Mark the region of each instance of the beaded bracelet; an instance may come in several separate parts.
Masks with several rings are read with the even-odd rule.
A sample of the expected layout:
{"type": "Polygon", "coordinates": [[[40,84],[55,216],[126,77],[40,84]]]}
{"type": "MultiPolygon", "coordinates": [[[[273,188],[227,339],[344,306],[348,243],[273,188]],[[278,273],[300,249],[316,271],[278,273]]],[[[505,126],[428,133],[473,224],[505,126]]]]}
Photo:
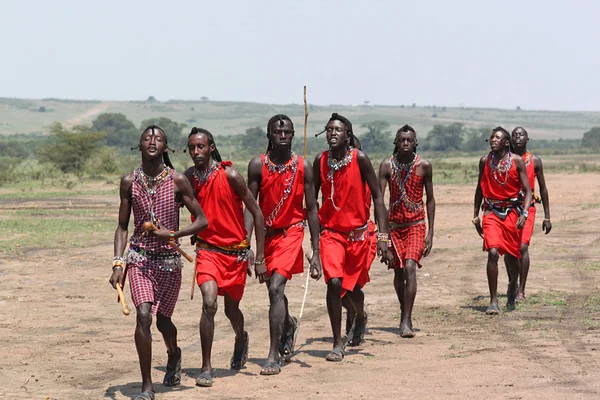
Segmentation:
{"type": "Polygon", "coordinates": [[[263,260],[259,261],[255,260],[254,265],[263,265],[265,262],[264,258],[263,260]]]}
{"type": "Polygon", "coordinates": [[[389,241],[389,235],[388,233],[384,233],[378,232],[377,235],[377,239],[378,241],[387,242],[389,241]]]}
{"type": "Polygon", "coordinates": [[[123,265],[125,261],[123,257],[117,256],[116,255],[113,259],[112,267],[113,271],[115,268],[119,268],[123,269],[123,265]]]}
{"type": "Polygon", "coordinates": [[[170,239],[168,239],[172,242],[176,241],[175,240],[175,236],[174,235],[175,233],[172,229],[170,232],[170,239]]]}

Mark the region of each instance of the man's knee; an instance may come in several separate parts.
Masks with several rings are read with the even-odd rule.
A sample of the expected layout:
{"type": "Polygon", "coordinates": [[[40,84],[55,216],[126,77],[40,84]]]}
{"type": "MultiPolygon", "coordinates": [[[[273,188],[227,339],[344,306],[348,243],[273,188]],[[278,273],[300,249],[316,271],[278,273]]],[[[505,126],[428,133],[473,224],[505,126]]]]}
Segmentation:
{"type": "Polygon", "coordinates": [[[144,303],[137,307],[136,316],[137,324],[143,328],[149,330],[152,323],[151,303],[144,303]]]}
{"type": "Polygon", "coordinates": [[[206,316],[210,318],[213,318],[217,311],[218,307],[218,302],[216,297],[208,296],[204,296],[203,299],[202,313],[206,316]]]}
{"type": "Polygon", "coordinates": [[[499,259],[500,254],[498,249],[496,248],[490,248],[488,251],[488,261],[497,263],[499,259]]]}
{"type": "Polygon", "coordinates": [[[415,277],[416,275],[417,268],[417,264],[416,260],[408,259],[405,264],[404,273],[407,279],[411,279],[415,277]]]}
{"type": "Polygon", "coordinates": [[[521,255],[524,255],[528,253],[528,245],[524,243],[522,243],[521,246],[520,251],[521,255]]]}
{"type": "Polygon", "coordinates": [[[171,318],[160,314],[157,314],[157,329],[161,332],[165,332],[163,331],[167,330],[172,327],[174,328],[171,318]]]}
{"type": "Polygon", "coordinates": [[[227,318],[231,320],[237,317],[241,311],[239,308],[239,302],[231,302],[225,304],[225,314],[227,318]]]}
{"type": "Polygon", "coordinates": [[[270,302],[277,302],[283,300],[284,295],[284,291],[285,285],[280,282],[271,282],[271,283],[268,289],[270,302]]]}
{"type": "Polygon", "coordinates": [[[328,288],[328,289],[336,291],[341,291],[342,287],[342,280],[339,278],[331,278],[327,284],[328,288]]]}

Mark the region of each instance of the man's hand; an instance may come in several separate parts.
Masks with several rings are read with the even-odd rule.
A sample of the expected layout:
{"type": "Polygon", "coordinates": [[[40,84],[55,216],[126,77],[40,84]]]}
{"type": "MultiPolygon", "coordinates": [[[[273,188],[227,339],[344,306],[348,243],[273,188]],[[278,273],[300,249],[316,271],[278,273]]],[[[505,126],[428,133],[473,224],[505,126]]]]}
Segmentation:
{"type": "Polygon", "coordinates": [[[111,276],[109,280],[109,282],[112,286],[115,290],[116,288],[116,283],[122,284],[120,285],[123,286],[123,268],[114,268],[111,276]]]}
{"type": "Polygon", "coordinates": [[[477,232],[482,239],[484,238],[483,233],[483,229],[481,223],[481,221],[480,220],[475,223],[474,221],[474,225],[477,232]]]}
{"type": "Polygon", "coordinates": [[[259,263],[255,262],[254,263],[255,274],[261,284],[268,280],[266,264],[265,263],[264,258],[262,258],[262,262],[259,263]]]}
{"type": "Polygon", "coordinates": [[[167,229],[162,226],[158,226],[158,230],[152,230],[148,231],[149,234],[154,236],[161,241],[165,242],[169,242],[170,238],[170,230],[167,229]]]}
{"type": "Polygon", "coordinates": [[[432,249],[433,239],[432,235],[430,235],[428,234],[425,239],[425,249],[423,255],[423,257],[427,257],[430,253],[431,249],[432,249]]]}
{"type": "Polygon", "coordinates": [[[518,229],[522,229],[524,226],[527,219],[527,217],[523,215],[520,215],[517,221],[516,225],[518,229]]]}
{"type": "Polygon", "coordinates": [[[381,257],[380,261],[385,264],[389,267],[390,269],[393,264],[393,255],[388,246],[388,243],[383,241],[378,241],[377,244],[377,254],[381,257]]]}
{"type": "Polygon", "coordinates": [[[322,276],[322,269],[319,250],[315,250],[317,251],[313,251],[312,256],[308,261],[309,261],[311,278],[312,278],[318,281],[322,276]]]}
{"type": "Polygon", "coordinates": [[[549,234],[552,228],[552,224],[550,220],[545,218],[542,224],[542,231],[545,231],[545,234],[549,234]]]}
{"type": "Polygon", "coordinates": [[[247,272],[248,276],[252,277],[252,270],[254,265],[255,257],[254,253],[250,248],[248,251],[248,263],[247,272]]]}

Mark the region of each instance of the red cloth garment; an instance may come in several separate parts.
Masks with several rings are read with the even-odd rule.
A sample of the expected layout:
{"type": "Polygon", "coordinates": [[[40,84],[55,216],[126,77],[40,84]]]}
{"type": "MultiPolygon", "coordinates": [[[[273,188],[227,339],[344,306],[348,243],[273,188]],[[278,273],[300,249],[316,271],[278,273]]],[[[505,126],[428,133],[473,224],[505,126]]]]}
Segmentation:
{"type": "Polygon", "coordinates": [[[507,211],[504,217],[489,209],[489,205],[498,202],[509,202],[514,199],[519,199],[522,188],[518,172],[511,153],[506,154],[507,160],[510,160],[510,164],[506,173],[499,173],[491,167],[493,152],[486,157],[484,169],[480,184],[484,198],[484,207],[485,210],[482,221],[482,226],[484,234],[484,246],[486,250],[493,248],[498,248],[501,255],[508,253],[518,259],[522,258],[520,251],[522,230],[518,229],[516,225],[519,215],[515,207],[515,204],[520,206],[520,201],[514,202],[507,207],[503,207],[507,211]]]}
{"type": "Polygon", "coordinates": [[[147,302],[152,303],[151,313],[155,315],[158,313],[166,317],[171,317],[174,311],[177,302],[181,284],[181,269],[177,268],[170,271],[164,269],[160,267],[160,261],[149,260],[142,265],[128,263],[127,267],[129,276],[129,281],[132,300],[136,308],[141,304],[147,302]]]}
{"type": "Polygon", "coordinates": [[[531,239],[534,229],[536,213],[536,208],[532,206],[529,208],[528,215],[527,219],[523,228],[522,233],[521,242],[529,246],[531,241],[531,239]]]}
{"type": "Polygon", "coordinates": [[[523,160],[526,168],[526,172],[532,192],[534,191],[535,185],[535,179],[536,175],[535,170],[535,166],[533,160],[533,156],[528,150],[522,157],[523,160]]]}
{"type": "Polygon", "coordinates": [[[400,164],[394,155],[390,159],[392,170],[391,179],[389,179],[390,195],[389,221],[394,223],[401,224],[423,220],[425,219],[425,211],[423,203],[423,192],[424,186],[423,181],[423,177],[416,174],[417,167],[421,164],[421,159],[419,155],[415,153],[414,160],[411,164],[400,164]]]}
{"type": "Polygon", "coordinates": [[[365,265],[359,277],[357,282],[361,288],[365,286],[370,280],[369,273],[373,262],[377,254],[377,227],[373,221],[369,219],[367,230],[367,236],[366,240],[370,242],[368,245],[368,253],[365,265]]]}
{"type": "Polygon", "coordinates": [[[283,166],[277,166],[281,169],[275,170],[276,166],[270,163],[266,155],[261,155],[262,165],[262,176],[259,191],[259,204],[265,220],[265,228],[285,228],[295,224],[306,219],[306,211],[304,208],[304,158],[293,154],[292,158],[289,163],[283,166]]]}
{"type": "Polygon", "coordinates": [[[293,274],[300,274],[304,272],[304,251],[302,245],[304,234],[304,226],[302,222],[299,223],[289,228],[284,232],[266,238],[264,251],[265,255],[265,262],[269,276],[276,272],[290,280],[292,279],[293,274]]]}
{"type": "Polygon", "coordinates": [[[365,188],[366,184],[362,178],[357,159],[358,150],[352,148],[348,158],[350,162],[339,170],[331,173],[328,164],[329,151],[323,151],[320,162],[320,174],[323,203],[318,213],[321,226],[342,232],[349,232],[365,225],[370,216],[365,206],[365,188]]]}
{"type": "Polygon", "coordinates": [[[425,248],[426,226],[425,222],[422,222],[400,228],[391,228],[390,239],[392,244],[394,259],[393,269],[404,268],[408,259],[411,259],[417,262],[418,268],[422,267],[420,260],[422,259],[425,248]]]}
{"type": "Polygon", "coordinates": [[[204,283],[212,280],[216,281],[218,288],[218,295],[224,296],[226,294],[234,300],[239,301],[242,299],[246,282],[248,264],[248,260],[240,260],[238,256],[225,254],[214,251],[206,250],[199,250],[196,262],[196,280],[199,287],[204,283]]]}
{"type": "Polygon", "coordinates": [[[230,185],[224,167],[232,165],[228,160],[217,165],[203,182],[199,182],[196,176],[194,180],[194,187],[197,192],[197,198],[208,220],[208,227],[196,235],[199,239],[198,244],[207,245],[203,247],[197,246],[196,270],[198,286],[209,280],[215,280],[219,289],[219,295],[227,294],[235,300],[241,300],[246,282],[248,263],[244,255],[225,254],[218,249],[235,250],[243,251],[249,247],[246,240],[247,232],[244,225],[243,208],[243,203],[240,197],[230,185]]]}
{"type": "Polygon", "coordinates": [[[352,291],[358,283],[361,288],[369,281],[368,272],[368,260],[371,254],[370,249],[373,243],[368,237],[367,229],[357,241],[349,239],[348,234],[325,229],[321,234],[320,239],[320,253],[325,283],[327,283],[333,278],[340,278],[342,282],[342,289],[341,296],[343,297],[347,291],[352,291]]]}

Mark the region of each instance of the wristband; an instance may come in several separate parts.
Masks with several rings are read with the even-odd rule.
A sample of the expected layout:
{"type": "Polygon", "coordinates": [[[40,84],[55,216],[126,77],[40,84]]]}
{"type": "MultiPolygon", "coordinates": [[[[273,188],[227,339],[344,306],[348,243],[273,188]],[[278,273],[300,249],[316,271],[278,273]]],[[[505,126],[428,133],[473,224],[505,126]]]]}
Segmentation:
{"type": "Polygon", "coordinates": [[[168,239],[172,242],[176,241],[175,240],[174,234],[175,232],[171,230],[170,233],[170,239],[168,239]]]}
{"type": "Polygon", "coordinates": [[[522,211],[521,215],[525,217],[526,218],[528,218],[528,211],[524,211],[526,210],[522,211]]]}
{"type": "Polygon", "coordinates": [[[263,265],[265,262],[264,258],[263,260],[259,261],[256,261],[255,259],[254,265],[263,265]]]}
{"type": "Polygon", "coordinates": [[[475,225],[477,225],[481,223],[481,221],[478,215],[477,217],[476,217],[472,219],[472,223],[475,225]]]}
{"type": "Polygon", "coordinates": [[[544,218],[543,222],[544,221],[546,221],[551,222],[550,218],[544,218]]]}

